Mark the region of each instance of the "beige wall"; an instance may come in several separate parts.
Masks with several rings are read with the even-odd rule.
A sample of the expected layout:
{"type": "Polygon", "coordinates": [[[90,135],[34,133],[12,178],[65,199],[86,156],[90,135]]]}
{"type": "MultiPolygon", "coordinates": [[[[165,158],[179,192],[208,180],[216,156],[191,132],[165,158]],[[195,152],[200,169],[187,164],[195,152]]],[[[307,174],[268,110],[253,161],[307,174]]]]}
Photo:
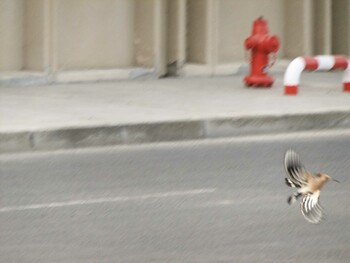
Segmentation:
{"type": "Polygon", "coordinates": [[[168,74],[173,75],[178,74],[186,59],[187,48],[187,39],[186,41],[188,21],[187,10],[188,10],[186,0],[167,0],[166,15],[166,54],[166,62],[168,66],[168,74]]]}
{"type": "Polygon", "coordinates": [[[350,54],[350,1],[346,0],[333,0],[332,7],[332,52],[338,54],[350,54]]]}
{"type": "Polygon", "coordinates": [[[179,1],[177,0],[168,1],[167,10],[167,24],[168,22],[167,31],[167,62],[170,63],[174,62],[178,59],[179,45],[178,47],[179,36],[178,32],[179,28],[179,1]]]}
{"type": "Polygon", "coordinates": [[[314,1],[313,6],[314,13],[313,14],[314,39],[313,48],[313,54],[331,54],[331,23],[332,15],[331,0],[317,0],[319,1],[314,1]]]}
{"type": "Polygon", "coordinates": [[[0,71],[12,71],[21,70],[23,66],[23,47],[22,49],[23,41],[23,0],[0,0],[0,71]]]}
{"type": "Polygon", "coordinates": [[[134,65],[133,32],[134,17],[133,16],[134,1],[126,0],[105,0],[101,1],[91,0],[59,0],[56,7],[57,47],[57,64],[58,70],[80,69],[103,68],[128,67],[134,65]]]}
{"type": "Polygon", "coordinates": [[[285,15],[284,32],[285,30],[284,53],[287,58],[291,58],[299,56],[303,53],[304,48],[303,37],[303,29],[304,25],[303,21],[304,17],[302,10],[303,10],[303,0],[286,0],[285,3],[285,11],[283,12],[285,15]]]}
{"type": "Polygon", "coordinates": [[[24,13],[23,20],[24,18],[23,29],[24,29],[23,36],[23,68],[29,70],[40,71],[44,71],[44,0],[24,0],[24,13]]]}
{"type": "Polygon", "coordinates": [[[187,2],[188,6],[187,7],[187,20],[188,18],[187,27],[187,62],[194,63],[206,63],[206,53],[207,37],[206,33],[207,25],[207,0],[191,0],[187,2]]]}
{"type": "Polygon", "coordinates": [[[154,47],[154,27],[153,23],[154,15],[154,0],[136,0],[135,11],[135,24],[133,29],[135,33],[135,37],[134,41],[135,45],[135,58],[137,66],[146,67],[152,67],[154,63],[153,49],[154,47]]]}
{"type": "Polygon", "coordinates": [[[159,76],[163,75],[167,63],[177,62],[177,68],[187,64],[203,66],[208,74],[214,74],[217,66],[232,63],[242,63],[245,57],[243,42],[251,33],[253,21],[261,15],[267,19],[271,34],[280,36],[282,46],[279,52],[279,58],[291,59],[297,56],[330,53],[350,54],[350,1],[346,0],[0,0],[0,72],[11,71],[37,71],[54,76],[62,72],[79,71],[90,69],[120,69],[142,67],[152,68],[159,76]]]}

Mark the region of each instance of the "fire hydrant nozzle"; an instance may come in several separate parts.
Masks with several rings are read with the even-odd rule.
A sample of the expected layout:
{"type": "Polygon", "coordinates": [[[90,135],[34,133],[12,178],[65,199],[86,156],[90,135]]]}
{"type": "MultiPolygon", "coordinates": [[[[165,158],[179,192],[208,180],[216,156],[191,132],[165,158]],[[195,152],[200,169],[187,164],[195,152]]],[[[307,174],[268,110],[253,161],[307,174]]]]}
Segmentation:
{"type": "Polygon", "coordinates": [[[277,53],[279,46],[279,39],[277,36],[268,34],[268,28],[266,20],[261,17],[254,21],[252,35],[245,40],[244,44],[246,49],[251,51],[250,62],[251,70],[250,75],[246,76],[244,80],[247,86],[255,86],[270,87],[273,83],[272,77],[267,74],[266,70],[269,66],[269,53],[277,53]]]}

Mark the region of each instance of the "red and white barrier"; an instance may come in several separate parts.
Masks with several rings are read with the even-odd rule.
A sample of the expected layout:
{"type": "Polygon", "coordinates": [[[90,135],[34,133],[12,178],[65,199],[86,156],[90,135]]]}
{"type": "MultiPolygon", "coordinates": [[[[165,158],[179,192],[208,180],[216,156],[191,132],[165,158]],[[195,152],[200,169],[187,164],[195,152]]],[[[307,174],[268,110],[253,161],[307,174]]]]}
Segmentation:
{"type": "Polygon", "coordinates": [[[348,57],[344,56],[319,55],[321,56],[309,57],[298,57],[293,60],[288,66],[284,76],[284,94],[289,95],[296,95],[298,92],[298,88],[300,81],[300,76],[303,71],[323,71],[340,70],[344,70],[343,83],[343,91],[350,92],[350,61],[348,57]]]}

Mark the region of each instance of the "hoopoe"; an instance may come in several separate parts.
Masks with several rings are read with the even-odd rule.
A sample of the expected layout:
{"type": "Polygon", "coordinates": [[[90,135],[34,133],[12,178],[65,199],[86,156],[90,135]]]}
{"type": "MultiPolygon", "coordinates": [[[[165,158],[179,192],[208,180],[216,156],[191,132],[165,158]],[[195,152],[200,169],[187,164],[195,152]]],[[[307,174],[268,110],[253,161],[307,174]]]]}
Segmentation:
{"type": "Polygon", "coordinates": [[[317,173],[315,176],[305,169],[304,165],[301,163],[299,155],[294,151],[290,149],[285,154],[284,165],[287,176],[285,179],[287,186],[292,187],[298,188],[297,192],[288,197],[287,201],[289,205],[293,204],[300,197],[302,197],[300,204],[300,208],[302,213],[306,220],[312,223],[318,223],[322,220],[323,214],[323,210],[319,203],[320,190],[328,180],[332,180],[339,183],[339,182],[328,175],[324,173],[317,173]]]}

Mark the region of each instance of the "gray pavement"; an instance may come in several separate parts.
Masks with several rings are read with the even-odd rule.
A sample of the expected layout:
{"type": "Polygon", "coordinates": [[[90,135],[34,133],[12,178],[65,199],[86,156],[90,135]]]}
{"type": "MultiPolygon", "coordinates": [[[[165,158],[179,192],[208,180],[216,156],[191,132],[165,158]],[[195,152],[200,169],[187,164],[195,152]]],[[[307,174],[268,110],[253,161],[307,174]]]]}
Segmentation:
{"type": "Polygon", "coordinates": [[[0,153],[8,152],[46,150],[108,145],[187,140],[217,137],[227,137],[248,134],[350,127],[350,93],[342,93],[342,72],[323,73],[303,73],[301,81],[300,94],[296,96],[283,96],[282,73],[275,73],[276,81],[273,87],[269,89],[245,88],[242,82],[244,75],[208,78],[169,78],[157,80],[151,79],[97,83],[66,84],[43,86],[0,86],[0,153]]]}
{"type": "Polygon", "coordinates": [[[255,136],[242,138],[200,141],[188,143],[171,143],[92,149],[2,155],[0,179],[0,262],[38,263],[42,262],[81,263],[119,262],[132,263],[170,262],[183,263],[187,262],[292,263],[324,263],[329,262],[348,263],[350,256],[350,235],[349,226],[350,210],[349,165],[350,130],[286,135],[255,136]],[[312,171],[324,171],[340,180],[341,184],[327,183],[322,191],[320,199],[326,214],[326,220],[317,225],[310,224],[302,217],[298,204],[288,206],[285,199],[294,191],[284,184],[283,154],[291,146],[299,152],[306,167],[312,171]]]}

